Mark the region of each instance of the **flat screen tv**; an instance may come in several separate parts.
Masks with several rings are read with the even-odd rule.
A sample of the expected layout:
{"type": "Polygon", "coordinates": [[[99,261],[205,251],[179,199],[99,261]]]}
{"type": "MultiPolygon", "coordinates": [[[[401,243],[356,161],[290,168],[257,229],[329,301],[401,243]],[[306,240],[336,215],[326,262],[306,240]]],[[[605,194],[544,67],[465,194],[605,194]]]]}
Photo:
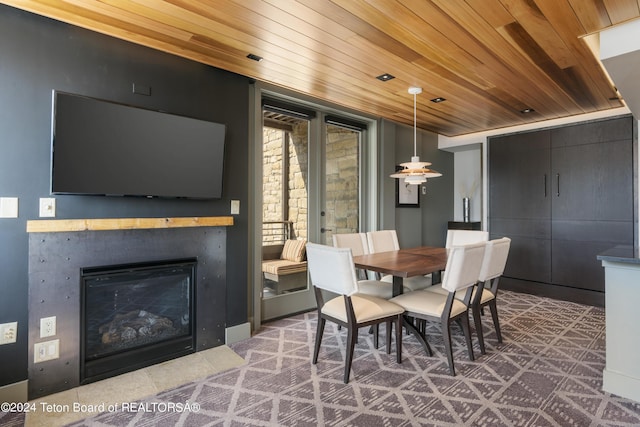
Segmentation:
{"type": "Polygon", "coordinates": [[[53,90],[51,178],[51,193],[58,194],[104,195],[212,199],[221,198],[226,128],[223,124],[134,107],[98,99],[53,90]]]}

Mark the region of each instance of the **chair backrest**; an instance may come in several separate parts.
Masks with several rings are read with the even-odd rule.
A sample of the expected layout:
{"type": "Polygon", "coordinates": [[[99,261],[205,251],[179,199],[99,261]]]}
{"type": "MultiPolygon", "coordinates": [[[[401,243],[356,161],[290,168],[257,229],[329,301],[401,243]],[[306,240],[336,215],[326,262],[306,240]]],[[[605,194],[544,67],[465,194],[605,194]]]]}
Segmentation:
{"type": "Polygon", "coordinates": [[[442,287],[448,291],[452,292],[464,289],[477,283],[485,254],[486,242],[478,243],[461,246],[450,247],[442,283],[442,287]]]}
{"type": "Polygon", "coordinates": [[[499,239],[495,239],[487,242],[483,263],[479,276],[479,281],[484,282],[493,279],[502,275],[504,271],[510,247],[511,239],[504,237],[499,239]]]}
{"type": "Polygon", "coordinates": [[[333,246],[341,248],[350,248],[353,256],[357,256],[367,254],[369,253],[369,249],[366,234],[364,233],[345,233],[341,234],[333,234],[333,246]]]}
{"type": "Polygon", "coordinates": [[[307,243],[307,254],[308,268],[312,284],[317,287],[339,294],[346,295],[352,295],[358,291],[357,281],[351,249],[347,248],[339,248],[323,245],[311,243],[307,243]]]}
{"type": "Polygon", "coordinates": [[[377,231],[367,232],[367,239],[370,253],[374,253],[381,252],[398,250],[400,249],[396,231],[394,230],[381,230],[377,231]]]}
{"type": "Polygon", "coordinates": [[[474,230],[448,230],[447,233],[446,248],[450,248],[454,246],[466,245],[475,243],[484,242],[488,242],[488,232],[484,231],[474,230]]]}

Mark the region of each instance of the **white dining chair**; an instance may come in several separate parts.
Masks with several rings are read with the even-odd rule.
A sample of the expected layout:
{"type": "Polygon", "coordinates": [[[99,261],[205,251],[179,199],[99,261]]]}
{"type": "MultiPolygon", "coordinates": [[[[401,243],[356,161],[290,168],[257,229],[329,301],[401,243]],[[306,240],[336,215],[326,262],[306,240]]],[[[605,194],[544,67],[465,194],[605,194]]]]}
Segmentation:
{"type": "Polygon", "coordinates": [[[387,353],[390,353],[392,329],[392,324],[395,323],[396,353],[396,363],[402,363],[402,337],[401,326],[404,309],[400,306],[385,299],[359,293],[360,282],[356,278],[351,250],[347,248],[339,248],[311,243],[307,243],[307,252],[309,272],[316,296],[318,319],[312,364],[317,364],[324,329],[327,319],[347,329],[347,338],[344,377],[344,383],[348,383],[358,331],[361,327],[378,325],[385,322],[387,326],[387,353]],[[328,291],[339,295],[325,302],[321,289],[328,291]]]}
{"type": "MultiPolygon", "coordinates": [[[[359,286],[360,292],[381,298],[388,299],[393,298],[393,284],[387,281],[369,280],[366,271],[356,269],[357,276],[360,282],[359,286]]],[[[370,253],[366,235],[365,233],[344,233],[333,235],[333,239],[334,247],[345,248],[350,248],[353,256],[357,256],[370,253]]]]}
{"type": "Polygon", "coordinates": [[[448,257],[441,287],[447,291],[447,295],[421,290],[406,293],[393,298],[390,301],[403,307],[406,311],[406,315],[418,319],[440,323],[451,376],[455,376],[450,325],[453,321],[459,321],[463,330],[470,360],[474,360],[470,329],[468,312],[473,289],[477,282],[482,265],[486,243],[478,243],[470,245],[451,247],[448,257]],[[464,294],[463,300],[456,298],[456,291],[464,294]]]}
{"type": "Polygon", "coordinates": [[[379,230],[377,231],[371,231],[366,233],[370,253],[375,253],[388,251],[399,250],[400,248],[398,239],[397,234],[395,230],[379,230]]]}
{"type": "Polygon", "coordinates": [[[453,230],[449,229],[451,230],[447,230],[446,242],[445,247],[449,248],[453,246],[465,245],[475,243],[488,241],[488,232],[479,230],[453,230]]]}
{"type": "MultiPolygon", "coordinates": [[[[488,232],[477,230],[453,230],[451,229],[447,231],[446,242],[445,246],[447,250],[453,246],[458,246],[478,243],[483,242],[487,242],[489,237],[488,232]]],[[[442,288],[442,284],[436,284],[425,289],[430,292],[434,292],[446,295],[448,292],[442,288]]]]}
{"type": "Polygon", "coordinates": [[[483,307],[488,306],[490,310],[498,342],[502,344],[502,337],[499,323],[496,300],[498,291],[499,280],[503,273],[505,268],[510,248],[511,239],[505,237],[488,241],[482,266],[479,276],[477,286],[472,295],[471,306],[476,332],[478,336],[479,343],[482,354],[485,354],[485,349],[483,332],[481,320],[481,315],[483,307]]]}
{"type": "MultiPolygon", "coordinates": [[[[482,269],[479,274],[477,287],[473,291],[471,299],[471,310],[474,320],[474,324],[478,338],[481,354],[486,354],[481,319],[482,311],[485,306],[489,306],[492,316],[498,342],[502,343],[502,338],[497,311],[496,300],[499,279],[504,271],[507,260],[511,239],[504,237],[486,242],[487,248],[485,252],[482,269]]],[[[445,295],[449,292],[443,288],[442,285],[434,285],[425,291],[445,295]]],[[[455,296],[459,299],[464,299],[464,294],[459,293],[455,296]]]]}
{"type": "MultiPolygon", "coordinates": [[[[366,233],[340,233],[338,234],[333,234],[332,238],[334,247],[349,248],[352,250],[352,256],[358,256],[368,254],[369,250],[366,233]]],[[[357,277],[360,279],[367,279],[367,272],[357,268],[357,277]]]]}
{"type": "MultiPolygon", "coordinates": [[[[395,230],[381,230],[375,231],[367,232],[367,240],[370,253],[374,253],[398,250],[400,249],[399,241],[395,230]]],[[[432,285],[431,275],[426,275],[424,276],[416,276],[403,279],[403,288],[413,291],[427,288],[432,285]]],[[[380,278],[381,281],[388,282],[393,282],[393,276],[389,275],[385,275],[380,278]]]]}

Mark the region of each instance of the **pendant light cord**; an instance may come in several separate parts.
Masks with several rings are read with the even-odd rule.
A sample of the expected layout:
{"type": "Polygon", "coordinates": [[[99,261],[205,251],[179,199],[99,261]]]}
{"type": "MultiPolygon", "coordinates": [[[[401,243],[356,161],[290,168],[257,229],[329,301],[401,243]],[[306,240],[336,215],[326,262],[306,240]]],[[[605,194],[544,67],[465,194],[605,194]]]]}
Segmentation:
{"type": "Polygon", "coordinates": [[[417,94],[415,93],[413,94],[414,100],[414,157],[418,156],[417,155],[417,107],[417,103],[416,98],[417,94]]]}

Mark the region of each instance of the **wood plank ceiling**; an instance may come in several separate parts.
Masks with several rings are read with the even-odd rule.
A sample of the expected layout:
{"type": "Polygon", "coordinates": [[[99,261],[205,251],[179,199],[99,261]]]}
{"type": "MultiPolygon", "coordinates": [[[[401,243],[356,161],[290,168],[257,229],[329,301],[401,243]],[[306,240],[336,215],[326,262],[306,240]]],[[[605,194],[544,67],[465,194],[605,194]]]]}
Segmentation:
{"type": "Polygon", "coordinates": [[[444,135],[451,136],[620,107],[623,103],[599,61],[588,46],[584,36],[640,16],[640,0],[211,0],[0,0],[5,4],[197,61],[302,93],[353,109],[406,124],[413,124],[413,97],[407,91],[410,86],[421,86],[424,92],[418,98],[418,127],[444,135]],[[386,72],[396,77],[386,82],[375,79],[386,72]],[[259,63],[246,57],[250,53],[264,58],[259,63]],[[446,98],[443,103],[430,102],[437,97],[446,98]],[[525,114],[520,111],[528,108],[535,111],[525,114]]]}

